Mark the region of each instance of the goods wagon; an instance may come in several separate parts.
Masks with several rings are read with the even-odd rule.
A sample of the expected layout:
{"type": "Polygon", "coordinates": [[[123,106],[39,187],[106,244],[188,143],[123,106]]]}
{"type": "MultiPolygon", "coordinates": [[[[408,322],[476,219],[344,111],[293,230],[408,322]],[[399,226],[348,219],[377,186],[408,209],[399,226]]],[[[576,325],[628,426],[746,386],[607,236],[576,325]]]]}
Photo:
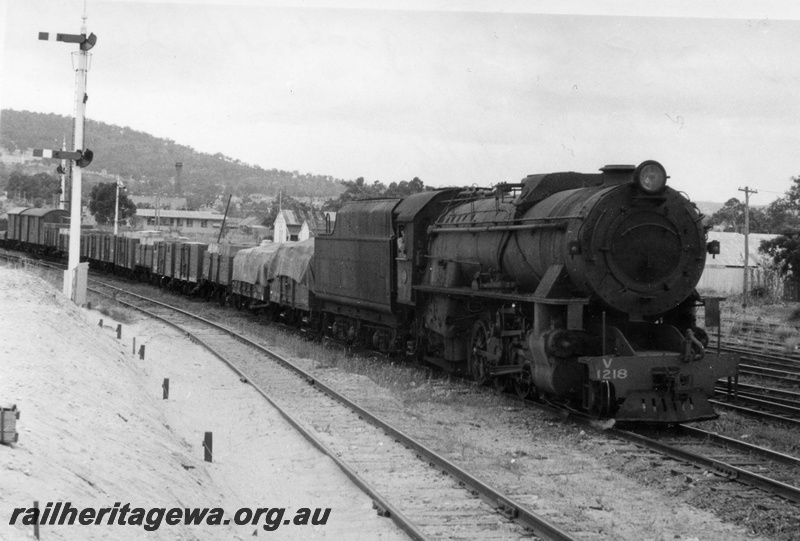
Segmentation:
{"type": "Polygon", "coordinates": [[[314,253],[314,238],[300,242],[270,243],[255,247],[241,250],[234,256],[231,289],[233,303],[239,307],[246,306],[250,308],[269,308],[274,316],[291,316],[291,320],[296,323],[300,318],[307,317],[311,308],[310,289],[314,283],[311,264],[314,253]]]}
{"type": "Polygon", "coordinates": [[[209,244],[196,242],[184,242],[179,245],[178,265],[177,278],[187,285],[197,285],[202,275],[204,254],[209,244]]]}
{"type": "MultiPolygon", "coordinates": [[[[45,252],[48,245],[45,238],[46,230],[46,224],[63,224],[68,223],[69,214],[67,210],[54,209],[17,207],[8,211],[9,223],[7,238],[9,247],[33,247],[36,251],[45,252]]],[[[53,237],[50,242],[55,242],[53,237]]]]}
{"type": "Polygon", "coordinates": [[[203,263],[201,285],[202,294],[210,299],[214,298],[221,303],[225,303],[231,290],[233,263],[235,255],[241,250],[254,247],[249,245],[244,245],[224,243],[210,243],[203,255],[203,263]]]}

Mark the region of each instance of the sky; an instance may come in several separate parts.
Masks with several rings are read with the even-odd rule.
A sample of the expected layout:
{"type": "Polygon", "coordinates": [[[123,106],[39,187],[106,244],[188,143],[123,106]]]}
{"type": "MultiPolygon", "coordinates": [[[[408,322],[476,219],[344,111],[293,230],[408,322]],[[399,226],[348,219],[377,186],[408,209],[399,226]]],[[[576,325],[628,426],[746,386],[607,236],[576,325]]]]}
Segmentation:
{"type": "MultiPolygon", "coordinates": [[[[86,117],[165,137],[203,152],[221,153],[261,167],[387,183],[419,177],[428,186],[479,185],[519,181],[528,174],[562,171],[595,172],[606,164],[636,164],[652,158],[666,166],[670,185],[700,202],[742,198],[745,185],[760,192],[750,197],[753,204],[767,204],[786,191],[800,171],[797,147],[800,119],[800,5],[779,1],[614,1],[435,0],[159,1],[86,1],[87,29],[97,35],[88,77],[86,117]]],[[[72,116],[75,82],[71,56],[77,45],[37,40],[38,32],[79,33],[85,0],[0,0],[0,107],[72,116]]]]}

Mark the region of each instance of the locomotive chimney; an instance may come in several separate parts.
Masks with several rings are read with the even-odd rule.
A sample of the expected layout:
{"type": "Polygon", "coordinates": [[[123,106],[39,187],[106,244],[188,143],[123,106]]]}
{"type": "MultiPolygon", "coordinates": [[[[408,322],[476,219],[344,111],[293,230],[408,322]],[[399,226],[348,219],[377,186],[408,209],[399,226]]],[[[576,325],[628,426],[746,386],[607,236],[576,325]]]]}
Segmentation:
{"type": "Polygon", "coordinates": [[[178,196],[182,195],[182,162],[176,162],[175,165],[174,194],[178,196]]]}

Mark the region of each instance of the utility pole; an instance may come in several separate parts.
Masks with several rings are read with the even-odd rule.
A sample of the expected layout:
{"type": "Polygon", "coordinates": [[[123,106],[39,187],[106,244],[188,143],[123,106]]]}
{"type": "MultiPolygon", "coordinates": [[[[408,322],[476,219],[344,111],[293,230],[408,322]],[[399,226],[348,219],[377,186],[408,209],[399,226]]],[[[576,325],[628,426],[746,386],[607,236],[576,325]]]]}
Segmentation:
{"type": "Polygon", "coordinates": [[[119,176],[117,176],[116,187],[115,210],[114,229],[114,233],[115,237],[118,233],[119,211],[119,196],[120,190],[123,186],[122,182],[120,181],[119,176]]]}
{"type": "Polygon", "coordinates": [[[224,216],[221,224],[220,231],[218,238],[218,245],[221,241],[221,239],[224,235],[224,231],[228,212],[232,196],[232,192],[229,196],[228,202],[227,202],[224,216]]]}
{"type": "Polygon", "coordinates": [[[745,193],[744,238],[744,264],[743,287],[743,308],[747,309],[748,295],[749,262],[749,195],[758,193],[757,190],[752,190],[747,186],[744,188],[739,188],[739,191],[743,191],[745,193]]]}

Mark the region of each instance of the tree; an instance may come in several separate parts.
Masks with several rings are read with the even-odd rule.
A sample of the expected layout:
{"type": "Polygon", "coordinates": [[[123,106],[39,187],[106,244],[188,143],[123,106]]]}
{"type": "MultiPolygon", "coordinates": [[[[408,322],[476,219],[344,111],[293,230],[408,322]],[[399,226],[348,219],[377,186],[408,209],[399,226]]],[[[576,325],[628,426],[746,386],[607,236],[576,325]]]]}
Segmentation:
{"type": "Polygon", "coordinates": [[[52,201],[55,196],[60,193],[60,181],[51,175],[46,173],[40,173],[33,175],[27,175],[20,172],[15,172],[10,175],[6,188],[8,197],[12,199],[24,199],[36,207],[40,207],[52,201]]]}
{"type": "MultiPolygon", "coordinates": [[[[102,225],[112,223],[115,215],[116,197],[116,182],[100,183],[94,186],[90,193],[89,210],[94,216],[96,221],[102,225]]],[[[136,206],[127,196],[124,190],[121,187],[119,195],[119,220],[124,220],[134,215],[136,211],[136,206]]]]}
{"type": "Polygon", "coordinates": [[[800,209],[800,176],[796,176],[791,178],[793,184],[785,194],[784,199],[790,204],[792,208],[796,210],[800,209]]]}
{"type": "Polygon", "coordinates": [[[798,216],[797,206],[793,205],[789,199],[783,197],[775,200],[767,206],[764,212],[766,221],[765,232],[774,233],[780,233],[796,229],[800,229],[800,216],[798,216]]]}
{"type": "MultiPolygon", "coordinates": [[[[725,203],[723,207],[711,216],[708,222],[710,226],[720,226],[722,230],[731,232],[744,233],[744,220],[745,204],[736,198],[731,198],[725,203]]],[[[770,217],[768,210],[755,207],[750,207],[749,212],[749,232],[754,233],[769,233],[775,225],[776,220],[770,217]]]]}
{"type": "Polygon", "coordinates": [[[268,210],[265,217],[262,221],[262,225],[266,225],[272,227],[277,217],[280,210],[307,211],[314,210],[308,203],[305,203],[290,196],[283,196],[278,200],[273,201],[268,210]]]}
{"type": "Polygon", "coordinates": [[[388,187],[381,182],[376,180],[371,185],[366,183],[363,177],[359,177],[354,181],[342,181],[342,185],[345,186],[345,191],[336,199],[328,201],[323,207],[323,211],[338,211],[346,202],[354,200],[376,198],[392,198],[405,197],[414,193],[425,191],[427,189],[422,181],[417,176],[411,181],[392,182],[388,187]]]}
{"type": "Polygon", "coordinates": [[[800,231],[789,232],[767,241],[762,241],[759,251],[768,255],[778,267],[781,274],[785,276],[789,274],[796,276],[800,275],[800,231]]]}
{"type": "Polygon", "coordinates": [[[383,195],[386,197],[405,197],[412,194],[425,191],[425,187],[423,182],[418,177],[414,177],[414,179],[410,181],[402,181],[399,183],[392,182],[385,191],[383,195]]]}
{"type": "Polygon", "coordinates": [[[787,190],[786,194],[769,205],[766,213],[774,232],[781,232],[780,236],[768,241],[762,242],[759,251],[768,255],[778,267],[782,275],[792,274],[796,276],[800,275],[800,177],[792,177],[793,185],[787,190]]]}

